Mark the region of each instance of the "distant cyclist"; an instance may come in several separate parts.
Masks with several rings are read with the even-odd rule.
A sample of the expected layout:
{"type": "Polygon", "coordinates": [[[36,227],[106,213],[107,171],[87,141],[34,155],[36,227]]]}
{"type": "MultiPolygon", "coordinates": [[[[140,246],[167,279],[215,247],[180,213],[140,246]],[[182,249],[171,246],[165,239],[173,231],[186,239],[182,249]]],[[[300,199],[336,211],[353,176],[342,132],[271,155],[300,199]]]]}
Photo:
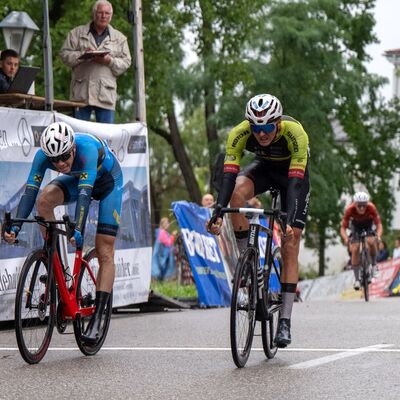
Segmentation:
{"type": "Polygon", "coordinates": [[[351,257],[351,263],[355,278],[354,289],[359,290],[361,285],[360,282],[360,262],[359,258],[360,234],[365,229],[368,235],[368,244],[373,270],[373,276],[378,277],[378,271],[376,263],[376,258],[378,250],[378,242],[381,240],[383,229],[380,217],[376,207],[373,203],[369,201],[369,195],[361,191],[354,194],[353,201],[345,210],[341,225],[340,234],[345,245],[350,249],[351,257]],[[350,225],[351,232],[348,236],[347,232],[350,225]]]}
{"type": "MultiPolygon", "coordinates": [[[[97,279],[96,296],[95,303],[96,309],[83,336],[83,340],[89,343],[97,342],[101,319],[112,290],[115,275],[114,254],[114,247],[119,225],[123,186],[123,177],[119,163],[104,141],[92,135],[83,133],[74,133],[73,129],[68,124],[61,122],[56,122],[49,125],[44,131],[40,139],[40,147],[35,156],[25,189],[17,210],[16,218],[27,218],[32,210],[47,168],[56,171],[62,174],[50,182],[42,191],[37,202],[37,211],[39,216],[49,220],[55,220],[54,209],[59,205],[77,202],[75,214],[76,228],[71,243],[80,247],[83,243],[84,229],[91,199],[99,200],[99,212],[95,244],[100,267],[97,279]]],[[[11,228],[11,233],[5,233],[5,238],[9,243],[13,243],[21,228],[21,224],[14,224],[11,228]]]]}
{"type": "MultiPolygon", "coordinates": [[[[269,94],[261,94],[250,99],[246,106],[245,115],[246,119],[232,129],[228,135],[225,154],[223,180],[216,203],[224,207],[230,202],[231,207],[242,207],[255,196],[273,188],[279,189],[281,196],[281,209],[288,212],[287,236],[282,245],[283,269],[281,276],[282,296],[282,310],[275,341],[277,346],[284,347],[291,343],[290,323],[293,303],[295,299],[298,279],[298,259],[300,240],[307,216],[309,199],[309,184],[308,161],[309,154],[308,137],[300,122],[289,116],[283,115],[282,105],[276,97],[269,94]],[[242,154],[245,149],[255,154],[253,161],[239,174],[242,154]]],[[[232,222],[237,243],[240,252],[246,247],[249,226],[247,218],[241,214],[232,214],[232,222]]],[[[219,218],[210,228],[210,232],[219,235],[223,219],[219,218]]]]}

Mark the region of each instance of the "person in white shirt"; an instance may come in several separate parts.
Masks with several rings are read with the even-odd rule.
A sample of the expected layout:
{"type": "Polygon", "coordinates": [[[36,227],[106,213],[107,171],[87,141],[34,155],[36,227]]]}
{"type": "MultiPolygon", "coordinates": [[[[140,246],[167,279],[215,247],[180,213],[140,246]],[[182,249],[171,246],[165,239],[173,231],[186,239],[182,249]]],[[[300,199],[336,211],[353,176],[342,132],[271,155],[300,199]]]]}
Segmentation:
{"type": "Polygon", "coordinates": [[[400,258],[400,238],[399,238],[395,240],[395,247],[393,251],[393,259],[400,258]]]}

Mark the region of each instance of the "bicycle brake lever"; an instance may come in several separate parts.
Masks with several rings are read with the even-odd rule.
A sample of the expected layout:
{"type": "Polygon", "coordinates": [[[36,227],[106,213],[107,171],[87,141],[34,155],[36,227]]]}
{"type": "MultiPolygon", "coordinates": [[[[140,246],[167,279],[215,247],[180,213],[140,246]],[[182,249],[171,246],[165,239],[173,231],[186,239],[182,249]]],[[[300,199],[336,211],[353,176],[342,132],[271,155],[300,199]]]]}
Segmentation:
{"type": "Polygon", "coordinates": [[[62,218],[65,223],[66,229],[67,239],[69,240],[74,236],[75,224],[76,223],[71,222],[70,218],[68,215],[64,215],[62,218]]]}

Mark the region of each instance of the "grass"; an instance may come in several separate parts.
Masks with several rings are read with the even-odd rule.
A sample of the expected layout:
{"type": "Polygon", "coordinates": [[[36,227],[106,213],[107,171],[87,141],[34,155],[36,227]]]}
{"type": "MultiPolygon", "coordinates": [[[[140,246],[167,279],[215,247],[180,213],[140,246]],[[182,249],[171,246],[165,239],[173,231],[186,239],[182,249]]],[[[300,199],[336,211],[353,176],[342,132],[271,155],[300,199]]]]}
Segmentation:
{"type": "Polygon", "coordinates": [[[151,289],[158,293],[169,297],[178,299],[189,298],[197,298],[198,296],[195,284],[189,285],[178,285],[176,281],[153,281],[151,284],[151,289]]]}

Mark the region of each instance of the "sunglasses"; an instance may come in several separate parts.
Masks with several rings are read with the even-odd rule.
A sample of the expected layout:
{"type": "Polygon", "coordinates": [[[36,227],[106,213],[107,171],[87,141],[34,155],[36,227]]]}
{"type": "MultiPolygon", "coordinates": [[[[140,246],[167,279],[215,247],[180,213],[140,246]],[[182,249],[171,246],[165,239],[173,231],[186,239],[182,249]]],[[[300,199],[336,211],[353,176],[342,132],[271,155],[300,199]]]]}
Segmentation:
{"type": "Polygon", "coordinates": [[[64,162],[68,160],[71,156],[72,152],[68,152],[58,156],[52,157],[48,157],[49,161],[53,163],[57,163],[61,161],[64,162]]]}
{"type": "Polygon", "coordinates": [[[362,208],[366,208],[367,206],[367,204],[357,204],[357,208],[362,209],[362,208]]]}
{"type": "Polygon", "coordinates": [[[258,134],[262,132],[263,132],[267,134],[273,133],[276,127],[276,123],[268,123],[270,124],[258,125],[251,124],[251,128],[253,133],[258,134]]]}

